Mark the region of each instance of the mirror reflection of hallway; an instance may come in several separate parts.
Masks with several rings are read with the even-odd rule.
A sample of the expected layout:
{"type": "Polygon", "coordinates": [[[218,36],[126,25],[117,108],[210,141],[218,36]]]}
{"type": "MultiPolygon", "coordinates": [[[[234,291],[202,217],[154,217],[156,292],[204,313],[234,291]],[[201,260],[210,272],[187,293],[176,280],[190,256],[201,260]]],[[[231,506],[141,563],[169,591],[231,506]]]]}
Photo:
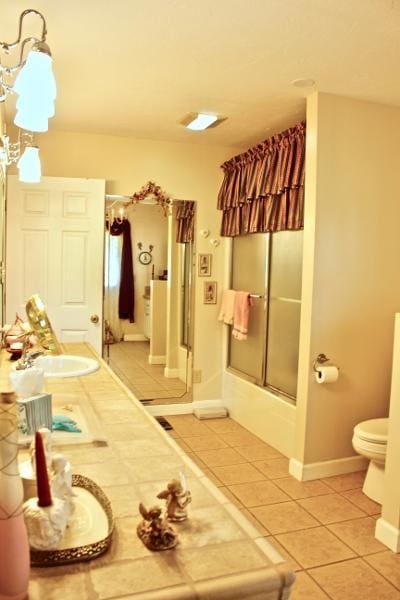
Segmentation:
{"type": "Polygon", "coordinates": [[[133,205],[126,196],[107,196],[106,203],[104,297],[104,333],[103,356],[115,373],[140,401],[146,404],[170,404],[191,402],[192,329],[193,325],[191,317],[193,269],[192,244],[193,234],[185,238],[185,229],[190,221],[193,232],[195,202],[173,200],[168,206],[162,206],[152,198],[147,198],[133,205]],[[128,221],[132,259],[133,281],[133,317],[127,318],[131,308],[124,306],[127,312],[122,319],[120,299],[122,289],[130,290],[122,284],[124,257],[124,233],[118,236],[118,229],[124,231],[124,221],[128,221]],[[147,253],[144,262],[143,252],[147,253]]]}
{"type": "Polygon", "coordinates": [[[192,398],[191,390],[186,391],[186,383],[179,378],[165,378],[164,373],[164,365],[151,365],[148,361],[150,346],[150,341],[122,341],[109,346],[109,365],[122,381],[143,404],[170,404],[182,402],[191,402],[192,398]]]}

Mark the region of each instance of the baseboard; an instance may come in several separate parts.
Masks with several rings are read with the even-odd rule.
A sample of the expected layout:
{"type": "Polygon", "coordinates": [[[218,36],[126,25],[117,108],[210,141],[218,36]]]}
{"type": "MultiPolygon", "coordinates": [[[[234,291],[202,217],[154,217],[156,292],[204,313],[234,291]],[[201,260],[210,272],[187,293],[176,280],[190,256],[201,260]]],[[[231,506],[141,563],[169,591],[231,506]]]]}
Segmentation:
{"type": "Polygon", "coordinates": [[[146,410],[153,416],[162,416],[186,414],[192,414],[196,408],[216,408],[227,407],[222,400],[207,400],[205,401],[195,401],[188,403],[182,403],[159,405],[143,405],[146,410]]]}
{"type": "Polygon", "coordinates": [[[307,464],[304,464],[293,458],[290,459],[289,464],[289,473],[295,478],[300,481],[306,481],[353,472],[365,469],[368,464],[368,460],[361,456],[353,456],[340,459],[307,464]]]}
{"type": "Polygon", "coordinates": [[[375,536],[376,538],[391,550],[396,553],[400,553],[400,530],[394,526],[389,523],[381,517],[376,521],[375,536]]]}
{"type": "Polygon", "coordinates": [[[172,368],[165,367],[164,370],[164,376],[167,378],[179,378],[179,369],[177,368],[172,369],[172,368]]]}
{"type": "Polygon", "coordinates": [[[149,337],[148,339],[144,334],[124,334],[123,339],[125,341],[149,341],[149,337]]]}
{"type": "Polygon", "coordinates": [[[151,353],[148,357],[148,360],[149,364],[165,364],[166,360],[166,356],[160,355],[151,355],[151,353]]]}
{"type": "Polygon", "coordinates": [[[165,416],[172,415],[193,414],[193,403],[175,403],[177,404],[153,405],[155,406],[147,405],[143,405],[147,412],[153,416],[165,416]]]}
{"type": "Polygon", "coordinates": [[[199,400],[193,401],[193,407],[194,409],[205,408],[224,408],[228,409],[228,407],[225,401],[221,399],[214,399],[212,400],[199,400]]]}

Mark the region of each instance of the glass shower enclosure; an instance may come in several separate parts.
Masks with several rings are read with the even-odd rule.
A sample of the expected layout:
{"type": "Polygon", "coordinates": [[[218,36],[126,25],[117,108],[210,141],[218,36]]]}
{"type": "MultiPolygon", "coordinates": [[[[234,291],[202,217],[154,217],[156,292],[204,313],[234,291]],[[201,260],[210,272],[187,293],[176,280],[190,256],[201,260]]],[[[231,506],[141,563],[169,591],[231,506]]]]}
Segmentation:
{"type": "Polygon", "coordinates": [[[233,238],[231,284],[232,289],[247,291],[252,295],[247,341],[239,341],[230,336],[228,359],[229,367],[258,385],[268,388],[289,399],[295,400],[297,389],[298,356],[301,300],[301,280],[303,231],[283,231],[270,234],[257,233],[233,238]]]}

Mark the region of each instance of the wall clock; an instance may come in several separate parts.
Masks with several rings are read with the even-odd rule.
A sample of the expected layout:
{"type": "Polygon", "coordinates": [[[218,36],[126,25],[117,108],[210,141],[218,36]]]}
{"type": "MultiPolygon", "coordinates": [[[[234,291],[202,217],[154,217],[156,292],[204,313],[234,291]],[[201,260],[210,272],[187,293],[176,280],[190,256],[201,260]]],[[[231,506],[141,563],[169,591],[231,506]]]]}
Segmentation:
{"type": "Polygon", "coordinates": [[[146,251],[142,251],[141,253],[140,251],[138,258],[140,263],[144,265],[147,265],[151,263],[152,261],[152,255],[150,252],[146,251]]]}

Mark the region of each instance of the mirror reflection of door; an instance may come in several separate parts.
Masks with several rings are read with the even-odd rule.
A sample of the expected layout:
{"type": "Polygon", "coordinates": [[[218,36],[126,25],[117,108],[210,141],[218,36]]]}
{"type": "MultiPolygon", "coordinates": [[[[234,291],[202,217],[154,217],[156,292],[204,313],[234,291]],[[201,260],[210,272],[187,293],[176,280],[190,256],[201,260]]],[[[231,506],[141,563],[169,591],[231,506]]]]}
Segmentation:
{"type": "Polygon", "coordinates": [[[104,333],[103,356],[117,375],[142,403],[152,405],[191,402],[192,394],[192,303],[193,233],[187,235],[186,229],[190,221],[192,233],[195,207],[195,202],[173,201],[166,209],[150,197],[135,204],[129,203],[128,197],[106,196],[105,238],[104,309],[104,333]],[[133,278],[133,316],[121,319],[120,303],[121,284],[125,222],[129,223],[133,278]]]}

